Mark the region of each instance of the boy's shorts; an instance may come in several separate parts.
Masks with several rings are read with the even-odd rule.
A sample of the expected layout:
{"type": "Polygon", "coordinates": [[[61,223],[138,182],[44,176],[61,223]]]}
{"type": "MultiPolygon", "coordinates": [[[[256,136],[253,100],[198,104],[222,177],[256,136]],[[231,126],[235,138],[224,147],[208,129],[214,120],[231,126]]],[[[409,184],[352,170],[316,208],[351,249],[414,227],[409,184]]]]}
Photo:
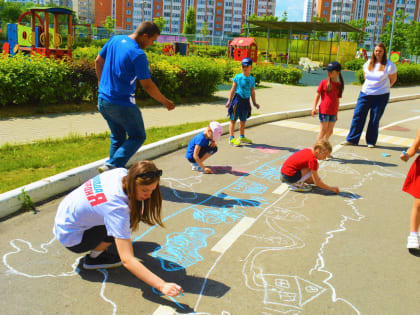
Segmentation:
{"type": "Polygon", "coordinates": [[[233,98],[232,103],[236,104],[234,105],[233,105],[229,116],[231,120],[236,121],[239,117],[239,120],[243,122],[246,121],[249,115],[248,111],[249,111],[251,107],[249,98],[245,99],[241,98],[237,93],[233,98]]]}
{"type": "MultiPolygon", "coordinates": [[[[206,153],[210,153],[208,154],[212,155],[217,152],[218,149],[217,146],[213,147],[207,146],[205,147],[201,147],[199,154],[199,158],[201,159],[206,153]]],[[[188,161],[192,163],[196,163],[196,160],[192,157],[187,159],[189,160],[188,161]]]]}
{"type": "Polygon", "coordinates": [[[337,115],[331,115],[323,114],[319,113],[319,121],[322,122],[336,122],[337,120],[337,115]]]}
{"type": "Polygon", "coordinates": [[[293,176],[289,176],[282,173],[281,174],[281,180],[286,183],[288,184],[292,184],[298,182],[302,177],[301,170],[298,170],[293,176]]]}

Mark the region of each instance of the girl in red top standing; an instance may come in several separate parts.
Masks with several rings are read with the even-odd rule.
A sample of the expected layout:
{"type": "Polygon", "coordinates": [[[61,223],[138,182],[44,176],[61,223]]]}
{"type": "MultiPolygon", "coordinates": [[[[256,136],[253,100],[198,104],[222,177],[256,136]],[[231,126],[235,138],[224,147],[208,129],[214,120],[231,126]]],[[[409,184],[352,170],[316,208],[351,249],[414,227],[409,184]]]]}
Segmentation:
{"type": "Polygon", "coordinates": [[[317,113],[317,105],[321,97],[321,102],[319,108],[320,131],[317,140],[325,139],[326,141],[332,135],[334,126],[337,119],[339,100],[342,96],[342,93],[344,89],[344,81],[341,72],[341,64],[335,61],[328,64],[326,68],[328,72],[328,79],[322,80],[317,90],[317,93],[314,101],[314,105],[312,111],[312,117],[317,113]]]}
{"type": "MultiPolygon", "coordinates": [[[[408,173],[402,190],[408,193],[414,197],[414,200],[411,213],[410,220],[410,234],[408,237],[407,248],[412,249],[412,248],[419,249],[418,229],[420,224],[420,155],[418,155],[416,159],[413,163],[408,173]]],[[[400,156],[400,160],[407,161],[417,153],[420,147],[420,127],[417,131],[416,138],[410,148],[400,156]]]]}

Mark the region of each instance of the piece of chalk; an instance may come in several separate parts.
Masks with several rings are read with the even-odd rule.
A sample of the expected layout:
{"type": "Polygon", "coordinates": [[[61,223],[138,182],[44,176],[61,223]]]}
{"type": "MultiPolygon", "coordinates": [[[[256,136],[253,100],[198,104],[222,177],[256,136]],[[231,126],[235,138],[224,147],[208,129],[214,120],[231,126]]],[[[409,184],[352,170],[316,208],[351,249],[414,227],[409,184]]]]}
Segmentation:
{"type": "Polygon", "coordinates": [[[386,157],[390,157],[390,154],[386,153],[382,153],[382,156],[386,157]]]}
{"type": "Polygon", "coordinates": [[[406,154],[406,151],[402,151],[402,153],[405,157],[406,154]]]}

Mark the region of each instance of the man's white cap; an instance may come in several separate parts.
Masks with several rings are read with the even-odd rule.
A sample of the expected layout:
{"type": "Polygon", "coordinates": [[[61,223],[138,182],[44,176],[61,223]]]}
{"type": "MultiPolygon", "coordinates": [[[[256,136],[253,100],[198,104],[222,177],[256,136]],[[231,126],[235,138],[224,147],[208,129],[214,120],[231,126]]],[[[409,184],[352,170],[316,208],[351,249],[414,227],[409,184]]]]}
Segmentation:
{"type": "Polygon", "coordinates": [[[209,126],[212,131],[213,135],[213,139],[215,142],[219,142],[220,139],[223,132],[223,128],[222,128],[221,124],[216,121],[212,121],[209,126]]]}

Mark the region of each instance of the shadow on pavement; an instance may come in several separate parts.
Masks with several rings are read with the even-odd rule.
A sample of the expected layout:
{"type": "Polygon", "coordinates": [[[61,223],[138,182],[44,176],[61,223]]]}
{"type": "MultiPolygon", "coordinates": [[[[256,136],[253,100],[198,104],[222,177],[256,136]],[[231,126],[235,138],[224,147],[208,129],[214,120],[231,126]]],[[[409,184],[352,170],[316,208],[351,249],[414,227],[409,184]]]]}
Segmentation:
{"type": "Polygon", "coordinates": [[[383,167],[395,167],[399,165],[393,163],[389,163],[377,161],[368,160],[360,159],[346,159],[334,157],[328,160],[338,162],[342,164],[354,164],[375,165],[383,167]]]}
{"type": "Polygon", "coordinates": [[[301,149],[287,147],[275,146],[270,145],[266,144],[258,143],[253,143],[252,144],[248,144],[244,145],[247,146],[249,148],[257,149],[267,153],[274,153],[282,151],[296,152],[300,150],[301,149]]]}
{"type": "Polygon", "coordinates": [[[409,253],[413,255],[413,256],[420,257],[420,249],[408,249],[409,253]]]}
{"type": "Polygon", "coordinates": [[[212,174],[230,174],[236,176],[247,176],[250,174],[241,170],[237,170],[233,168],[231,167],[233,166],[209,166],[212,172],[212,174]]]}
{"type": "MultiPolygon", "coordinates": [[[[176,271],[167,271],[162,268],[162,264],[174,266],[175,262],[166,261],[161,258],[157,259],[148,254],[161,247],[159,244],[151,242],[133,242],[134,256],[139,258],[142,264],[158,276],[167,282],[173,282],[178,284],[183,288],[184,293],[208,296],[220,298],[226,294],[231,288],[223,283],[207,278],[207,279],[187,274],[185,268],[179,265],[176,271]]],[[[159,305],[166,305],[177,309],[177,312],[184,313],[194,312],[193,306],[181,303],[178,299],[182,299],[182,295],[172,299],[162,295],[157,291],[137,278],[124,267],[107,269],[108,275],[107,282],[140,289],[144,298],[159,305]]],[[[82,279],[92,282],[104,282],[104,269],[98,271],[86,270],[82,268],[83,260],[82,258],[79,263],[79,274],[82,279]]],[[[109,300],[114,298],[108,296],[109,300]]]]}
{"type": "Polygon", "coordinates": [[[327,196],[340,196],[344,198],[353,199],[359,199],[363,197],[359,195],[354,193],[346,192],[340,192],[337,194],[335,194],[335,193],[321,188],[317,186],[313,185],[312,188],[313,189],[309,192],[304,192],[294,191],[292,192],[303,193],[310,193],[327,196]]]}
{"type": "Polygon", "coordinates": [[[182,203],[189,203],[197,205],[198,204],[206,206],[225,208],[230,208],[235,206],[252,207],[257,207],[261,204],[259,201],[250,199],[243,199],[232,197],[223,193],[212,195],[190,191],[185,191],[167,187],[165,186],[160,186],[161,193],[163,199],[168,201],[182,203]]]}

